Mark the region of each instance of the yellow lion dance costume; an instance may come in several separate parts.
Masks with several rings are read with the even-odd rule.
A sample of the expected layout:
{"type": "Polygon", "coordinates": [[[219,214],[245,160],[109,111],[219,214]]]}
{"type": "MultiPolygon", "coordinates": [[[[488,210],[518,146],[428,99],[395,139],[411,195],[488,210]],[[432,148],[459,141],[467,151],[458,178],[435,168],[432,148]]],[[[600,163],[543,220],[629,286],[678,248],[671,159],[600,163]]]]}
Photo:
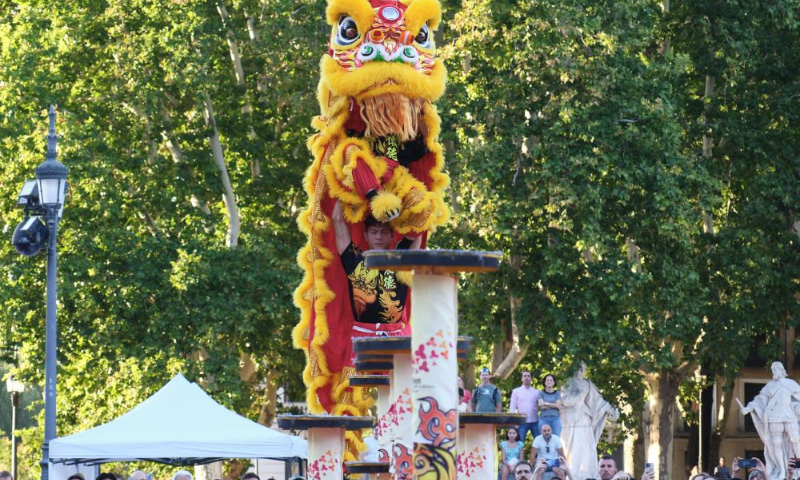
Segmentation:
{"type": "MultiPolygon", "coordinates": [[[[436,59],[433,32],[440,22],[441,8],[437,0],[328,0],[326,16],[332,28],[328,53],[322,57],[318,98],[322,113],[311,122],[319,132],[307,142],[315,159],[306,174],[304,185],[309,197],[308,208],[299,216],[298,224],[309,240],[298,254],[298,262],[304,271],[304,279],[295,293],[295,302],[301,311],[301,320],[292,333],[295,346],[304,350],[308,359],[303,378],[308,388],[307,402],[311,412],[339,415],[364,415],[372,400],[359,388],[350,388],[348,378],[353,373],[352,358],[353,316],[347,279],[338,257],[330,214],[338,200],[355,244],[363,238],[363,221],[369,213],[382,222],[389,222],[396,234],[427,237],[430,232],[447,220],[448,213],[443,194],[450,180],[443,172],[443,149],[438,141],[440,119],[432,103],[443,94],[447,74],[441,60],[436,59]]],[[[359,443],[355,436],[350,436],[350,448],[359,443]]]]}

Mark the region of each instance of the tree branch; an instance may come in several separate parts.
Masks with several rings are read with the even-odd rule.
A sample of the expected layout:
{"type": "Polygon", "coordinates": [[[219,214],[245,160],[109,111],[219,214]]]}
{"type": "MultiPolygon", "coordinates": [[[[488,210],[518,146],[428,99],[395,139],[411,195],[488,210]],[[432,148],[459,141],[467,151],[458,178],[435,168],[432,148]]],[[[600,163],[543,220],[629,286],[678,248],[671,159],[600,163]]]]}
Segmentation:
{"type": "Polygon", "coordinates": [[[148,158],[147,163],[152,165],[156,163],[157,159],[157,148],[155,143],[152,138],[152,131],[149,119],[145,113],[138,107],[123,101],[122,105],[143,121],[145,128],[146,141],[148,145],[148,158]]]}
{"type": "Polygon", "coordinates": [[[225,162],[223,150],[214,115],[213,107],[211,99],[208,93],[204,93],[204,112],[206,124],[210,129],[211,133],[209,139],[212,155],[215,163],[220,171],[220,176],[224,191],[223,196],[223,201],[225,205],[228,217],[228,228],[226,236],[226,245],[230,248],[235,248],[238,244],[238,238],[240,231],[240,216],[231,182],[225,162]]]}

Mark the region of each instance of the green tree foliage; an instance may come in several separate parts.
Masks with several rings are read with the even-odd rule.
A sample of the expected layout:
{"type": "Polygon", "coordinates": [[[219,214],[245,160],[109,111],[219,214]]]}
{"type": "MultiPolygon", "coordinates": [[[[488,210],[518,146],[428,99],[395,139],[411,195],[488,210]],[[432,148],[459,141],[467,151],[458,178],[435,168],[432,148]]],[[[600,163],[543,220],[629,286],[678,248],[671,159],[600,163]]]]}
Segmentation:
{"type": "MultiPolygon", "coordinates": [[[[8,237],[23,215],[13,207],[18,189],[43,159],[47,105],[58,103],[59,159],[70,168],[70,192],[59,236],[59,434],[63,435],[113,419],[144,399],[180,370],[203,385],[219,402],[255,419],[261,417],[266,377],[300,397],[301,352],[292,349],[289,333],[297,318],[290,297],[300,273],[293,262],[300,238],[294,222],[298,203],[305,200],[300,181],[308,160],[304,146],[311,115],[316,111],[314,73],[320,52],[322,7],[313,1],[288,7],[284,2],[184,2],[124,1],[75,3],[58,2],[19,2],[2,12],[0,66],[0,192],[3,230],[8,237]]],[[[44,335],[44,258],[20,258],[8,242],[0,243],[3,347],[19,346],[19,375],[31,382],[42,382],[44,335]]],[[[32,448],[31,467],[40,452],[32,448]]]]}
{"type": "MultiPolygon", "coordinates": [[[[589,363],[591,378],[624,409],[625,432],[635,432],[647,396],[662,400],[650,412],[658,455],[671,460],[671,414],[677,394],[697,388],[694,372],[702,363],[711,378],[732,379],[753,339],[797,324],[800,165],[798,153],[800,43],[797,0],[766,4],[756,2],[666,1],[446,0],[443,27],[437,38],[450,73],[448,91],[440,102],[454,222],[434,235],[431,246],[503,251],[506,261],[499,274],[465,276],[460,296],[462,332],[475,336],[475,360],[501,367],[506,389],[517,381],[514,368],[520,363],[539,373],[555,371],[563,382],[580,359],[589,363]]],[[[316,108],[317,61],[326,48],[328,31],[323,21],[324,2],[263,0],[55,2],[15,2],[0,11],[0,218],[7,237],[23,215],[12,204],[19,187],[43,158],[46,106],[59,104],[60,159],[70,168],[71,191],[60,235],[60,338],[59,427],[62,434],[109,420],[134,405],[179,370],[203,383],[218,400],[254,418],[268,418],[269,385],[285,384],[297,399],[302,355],[290,347],[289,330],[298,320],[290,296],[300,277],[293,260],[302,240],[293,221],[305,200],[300,181],[311,158],[304,146],[316,108]]],[[[23,259],[0,241],[0,325],[5,347],[20,347],[19,373],[29,381],[42,380],[44,259],[23,259]]],[[[658,467],[661,479],[673,476],[667,459],[658,467]]]]}
{"type": "Polygon", "coordinates": [[[796,67],[798,25],[793,2],[766,9],[756,5],[683,2],[673,5],[633,0],[620,2],[485,1],[452,3],[446,51],[451,76],[444,110],[456,218],[445,239],[449,246],[503,251],[509,260],[500,276],[470,276],[462,291],[463,329],[498,347],[511,338],[510,325],[518,326],[523,362],[541,372],[552,370],[568,375],[577,360],[584,360],[607,395],[633,407],[625,423],[635,426],[644,397],[653,396],[658,407],[651,410],[651,454],[661,458],[660,478],[671,478],[671,417],[679,387],[702,362],[713,374],[730,378],[741,367],[741,355],[758,335],[770,335],[797,322],[798,231],[795,207],[800,201],[796,147],[797,134],[796,67]],[[705,88],[707,75],[717,76],[717,94],[705,88]]]}

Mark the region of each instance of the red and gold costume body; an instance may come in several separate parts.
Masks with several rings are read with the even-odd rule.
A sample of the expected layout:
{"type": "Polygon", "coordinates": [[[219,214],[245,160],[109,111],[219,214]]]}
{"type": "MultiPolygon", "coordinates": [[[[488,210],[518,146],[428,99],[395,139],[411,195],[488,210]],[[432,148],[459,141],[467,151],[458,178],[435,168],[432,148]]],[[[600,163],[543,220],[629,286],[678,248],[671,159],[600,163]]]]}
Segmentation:
{"type": "MultiPolygon", "coordinates": [[[[443,149],[438,140],[440,121],[433,103],[444,91],[446,72],[441,60],[435,58],[433,34],[442,14],[437,0],[328,0],[327,19],[332,28],[329,51],[321,60],[322,74],[318,92],[321,114],[311,123],[319,132],[308,141],[314,159],[305,177],[305,188],[309,196],[309,204],[298,220],[301,230],[308,235],[308,242],[298,253],[298,262],[304,270],[304,280],[295,293],[295,302],[302,312],[301,320],[293,332],[295,345],[305,350],[308,359],[303,379],[308,387],[307,402],[312,413],[327,412],[338,415],[362,415],[372,403],[366,392],[348,386],[348,378],[352,371],[352,342],[354,319],[349,297],[348,282],[337,252],[331,214],[336,200],[340,202],[354,243],[364,251],[363,221],[368,214],[390,223],[397,235],[425,236],[446,221],[448,214],[443,194],[449,180],[443,172],[443,149]]],[[[378,328],[393,331],[398,327],[388,326],[378,328]]],[[[407,305],[403,320],[408,325],[407,305]]]]}

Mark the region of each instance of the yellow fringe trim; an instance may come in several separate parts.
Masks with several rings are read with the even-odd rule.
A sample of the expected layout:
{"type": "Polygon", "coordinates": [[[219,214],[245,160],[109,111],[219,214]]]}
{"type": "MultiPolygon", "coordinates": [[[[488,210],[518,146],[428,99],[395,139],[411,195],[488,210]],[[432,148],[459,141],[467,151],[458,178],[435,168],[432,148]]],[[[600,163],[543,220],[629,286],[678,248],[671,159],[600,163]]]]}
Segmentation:
{"type": "MultiPolygon", "coordinates": [[[[319,388],[328,388],[334,402],[340,401],[349,385],[347,378],[341,378],[340,372],[330,372],[323,349],[330,335],[325,308],[334,295],[324,280],[324,271],[337,257],[323,245],[323,235],[331,226],[330,219],[318,216],[314,224],[314,199],[317,194],[329,195],[340,200],[344,208],[345,219],[352,223],[362,221],[369,209],[369,203],[353,191],[354,184],[352,173],[358,159],[363,159],[378,179],[386,170],[386,162],[372,154],[368,144],[361,139],[348,138],[343,129],[348,116],[351,99],[334,95],[326,86],[323,78],[318,94],[323,114],[313,119],[311,125],[320,132],[311,137],[307,143],[315,160],[306,172],[304,187],[309,197],[308,207],[298,216],[298,226],[310,239],[298,253],[297,260],[304,272],[303,280],[294,295],[294,303],[301,311],[300,321],[292,333],[294,346],[305,351],[307,364],[302,377],[308,388],[307,402],[311,413],[323,413],[324,409],[320,403],[317,394],[319,388]],[[311,308],[315,309],[315,338],[308,342],[311,308]],[[324,176],[326,192],[316,192],[320,175],[324,176]],[[318,256],[312,265],[311,256],[315,246],[318,256]],[[327,154],[328,164],[323,166],[327,154]]],[[[438,140],[440,121],[435,108],[428,102],[423,102],[424,141],[428,149],[434,154],[435,162],[430,175],[433,180],[431,190],[425,194],[426,200],[403,212],[393,223],[399,223],[429,206],[433,212],[421,228],[410,227],[398,228],[399,233],[424,233],[446,223],[449,214],[443,193],[450,180],[442,171],[444,164],[442,147],[438,140]]],[[[398,167],[387,189],[402,199],[413,187],[424,192],[424,185],[402,168],[398,167]]],[[[337,405],[334,409],[352,415],[363,415],[373,404],[372,398],[354,388],[353,393],[353,405],[337,405]]]]}
{"type": "Polygon", "coordinates": [[[409,6],[404,16],[407,29],[413,34],[418,33],[423,24],[427,22],[430,30],[436,30],[441,20],[442,13],[440,3],[435,0],[414,0],[409,6]]]}

